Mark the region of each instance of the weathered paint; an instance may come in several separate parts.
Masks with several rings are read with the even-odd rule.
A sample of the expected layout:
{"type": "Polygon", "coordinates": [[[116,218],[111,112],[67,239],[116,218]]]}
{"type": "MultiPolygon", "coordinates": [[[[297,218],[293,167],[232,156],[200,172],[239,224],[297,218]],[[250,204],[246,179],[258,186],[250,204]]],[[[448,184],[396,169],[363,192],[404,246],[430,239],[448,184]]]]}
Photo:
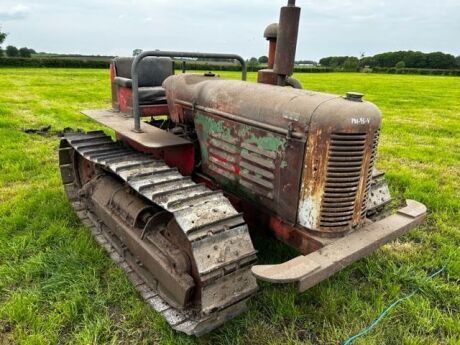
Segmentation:
{"type": "Polygon", "coordinates": [[[321,209],[321,201],[324,189],[324,179],[323,168],[324,170],[327,162],[326,154],[327,150],[324,147],[324,143],[320,140],[322,133],[322,129],[318,129],[316,133],[310,132],[305,153],[301,187],[298,208],[298,215],[297,222],[302,226],[308,229],[318,229],[321,209]]]}
{"type": "Polygon", "coordinates": [[[298,216],[298,220],[299,224],[309,229],[312,229],[316,227],[320,213],[321,200],[316,197],[310,197],[299,201],[298,216]]]}
{"type": "Polygon", "coordinates": [[[287,168],[288,166],[288,164],[286,160],[283,160],[280,165],[280,168],[283,169],[287,168]]]}
{"type": "Polygon", "coordinates": [[[239,137],[243,138],[247,137],[247,136],[250,132],[251,131],[251,127],[247,125],[242,124],[237,132],[239,137]]]}
{"type": "Polygon", "coordinates": [[[215,132],[219,133],[223,132],[224,128],[223,126],[224,122],[221,120],[216,120],[199,112],[197,112],[194,119],[195,123],[202,126],[203,135],[207,138],[210,132],[215,132]]]}
{"type": "Polygon", "coordinates": [[[283,148],[284,148],[286,141],[285,139],[280,137],[281,136],[275,136],[272,134],[268,134],[267,136],[259,137],[255,137],[257,136],[253,135],[246,141],[249,143],[257,145],[260,148],[265,150],[274,152],[278,152],[283,148]]]}
{"type": "Polygon", "coordinates": [[[217,121],[201,113],[197,112],[195,116],[195,126],[201,130],[201,134],[204,140],[200,140],[201,156],[203,163],[207,163],[209,158],[208,153],[208,149],[206,145],[208,141],[209,134],[211,131],[214,132],[219,133],[223,132],[223,121],[217,121]]]}

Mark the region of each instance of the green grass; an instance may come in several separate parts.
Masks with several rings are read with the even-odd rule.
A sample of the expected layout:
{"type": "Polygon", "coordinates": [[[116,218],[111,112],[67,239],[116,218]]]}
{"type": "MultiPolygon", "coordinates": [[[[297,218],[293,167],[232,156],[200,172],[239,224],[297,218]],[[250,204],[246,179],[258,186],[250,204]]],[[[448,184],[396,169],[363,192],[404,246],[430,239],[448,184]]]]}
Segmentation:
{"type": "MultiPolygon", "coordinates": [[[[414,198],[428,205],[429,215],[424,225],[300,295],[290,286],[260,285],[260,293],[251,301],[249,312],[199,340],[176,333],[152,310],[142,302],[124,275],[96,244],[71,210],[61,186],[57,161],[58,138],[54,136],[29,135],[22,132],[22,128],[52,125],[52,135],[66,127],[96,129],[100,127],[79,113],[80,109],[109,107],[110,94],[107,71],[51,69],[0,69],[0,343],[37,344],[154,344],[337,344],[369,324],[390,302],[422,285],[422,290],[409,300],[398,306],[368,335],[357,340],[355,344],[460,344],[460,338],[460,234],[460,78],[363,74],[305,74],[297,76],[308,89],[344,94],[347,90],[366,93],[366,99],[375,102],[384,113],[378,167],[385,170],[395,198],[414,198]],[[429,282],[424,281],[425,276],[442,266],[450,258],[446,271],[429,282]]],[[[289,257],[293,253],[279,243],[255,237],[262,262],[289,257]]],[[[237,79],[238,73],[221,73],[237,79]]]]}

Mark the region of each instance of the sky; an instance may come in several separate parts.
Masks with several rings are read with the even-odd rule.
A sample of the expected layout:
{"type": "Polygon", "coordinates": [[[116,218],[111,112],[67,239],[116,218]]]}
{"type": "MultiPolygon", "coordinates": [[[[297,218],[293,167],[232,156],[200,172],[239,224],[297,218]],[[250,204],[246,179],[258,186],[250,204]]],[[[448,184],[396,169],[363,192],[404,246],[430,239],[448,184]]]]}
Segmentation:
{"type": "MultiPolygon", "coordinates": [[[[226,1],[202,0],[0,0],[0,25],[9,35],[4,45],[26,46],[44,52],[113,55],[131,55],[132,50],[136,48],[147,50],[177,50],[198,52],[235,53],[247,58],[267,55],[267,44],[262,35],[266,25],[278,21],[280,7],[286,4],[287,0],[236,0],[226,1]]],[[[400,50],[441,51],[460,56],[460,0],[438,0],[434,1],[410,0],[297,0],[297,5],[302,8],[297,54],[297,60],[318,60],[322,57],[343,55],[358,56],[362,54],[369,56],[382,52],[400,50]]]]}

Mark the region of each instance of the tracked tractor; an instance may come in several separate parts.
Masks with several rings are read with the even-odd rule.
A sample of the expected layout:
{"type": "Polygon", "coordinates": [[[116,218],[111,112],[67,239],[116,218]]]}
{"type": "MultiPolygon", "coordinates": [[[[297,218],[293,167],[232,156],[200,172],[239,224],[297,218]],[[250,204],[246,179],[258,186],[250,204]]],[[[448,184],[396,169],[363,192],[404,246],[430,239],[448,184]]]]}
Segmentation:
{"type": "Polygon", "coordinates": [[[342,96],[303,90],[301,83],[292,78],[300,14],[294,0],[290,1],[282,8],[279,23],[269,25],[263,34],[269,43],[269,67],[258,72],[258,83],[246,82],[246,63],[239,55],[154,51],[145,51],[133,58],[114,58],[110,68],[112,109],[83,111],[86,115],[115,132],[116,140],[102,131],[66,133],[62,138],[59,153],[62,180],[70,202],[82,221],[115,262],[123,269],[144,300],[160,313],[175,330],[198,336],[208,332],[243,312],[257,290],[257,279],[274,283],[294,283],[302,292],[421,223],[426,213],[424,205],[410,199],[397,210],[389,210],[390,194],[383,174],[374,168],[382,116],[376,106],[363,100],[362,94],[350,92],[342,96]],[[242,64],[242,81],[221,79],[212,73],[199,74],[175,73],[174,61],[188,58],[233,59],[242,64]],[[248,227],[264,231],[297,250],[300,255],[286,262],[259,265],[248,227]]]}

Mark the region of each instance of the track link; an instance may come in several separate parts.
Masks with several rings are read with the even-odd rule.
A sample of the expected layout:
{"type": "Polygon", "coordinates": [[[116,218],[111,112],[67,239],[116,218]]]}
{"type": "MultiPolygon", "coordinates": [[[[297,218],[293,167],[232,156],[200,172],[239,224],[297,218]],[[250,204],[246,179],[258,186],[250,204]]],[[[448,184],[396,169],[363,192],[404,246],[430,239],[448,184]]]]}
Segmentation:
{"type": "Polygon", "coordinates": [[[248,229],[241,214],[236,211],[221,191],[212,191],[204,185],[193,182],[190,177],[183,176],[174,168],[170,168],[163,162],[124,146],[119,142],[114,142],[102,131],[66,134],[62,137],[59,153],[61,174],[65,190],[72,205],[80,219],[89,229],[97,242],[105,248],[109,255],[125,272],[144,300],[165,318],[172,328],[190,335],[200,336],[212,330],[243,312],[247,309],[246,302],[257,290],[256,280],[252,275],[250,267],[256,260],[256,254],[249,236],[248,229]],[[188,238],[199,275],[201,290],[201,305],[180,309],[169,304],[142,273],[142,268],[133,254],[118,245],[111,238],[109,229],[89,208],[81,194],[74,162],[76,154],[122,180],[141,196],[173,215],[177,223],[188,238]]]}

